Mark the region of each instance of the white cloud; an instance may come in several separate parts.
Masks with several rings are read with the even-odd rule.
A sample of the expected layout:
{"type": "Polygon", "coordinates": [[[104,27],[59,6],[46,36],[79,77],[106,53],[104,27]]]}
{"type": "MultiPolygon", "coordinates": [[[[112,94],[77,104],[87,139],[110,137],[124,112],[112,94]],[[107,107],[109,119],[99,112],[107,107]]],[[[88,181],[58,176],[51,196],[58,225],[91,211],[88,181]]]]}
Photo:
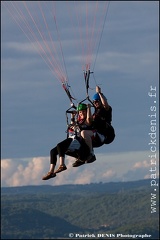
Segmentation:
{"type": "Polygon", "coordinates": [[[133,167],[134,169],[143,168],[148,168],[150,165],[149,161],[148,161],[144,160],[146,161],[140,162],[135,163],[133,167]]]}
{"type": "MultiPolygon", "coordinates": [[[[142,72],[142,68],[143,69],[147,72],[148,72],[147,68],[155,65],[157,61],[157,56],[158,56],[156,52],[147,51],[145,52],[134,52],[130,51],[126,52],[110,51],[103,51],[105,52],[99,54],[99,62],[97,62],[97,68],[103,71],[115,71],[129,73],[131,74],[135,72],[136,71],[140,73],[142,72]]],[[[144,73],[143,71],[143,75],[145,75],[144,73]]]]}
{"type": "Polygon", "coordinates": [[[16,172],[17,164],[11,159],[4,159],[6,160],[2,160],[1,163],[1,173],[2,181],[6,176],[10,176],[15,170],[16,172]]]}
{"type": "Polygon", "coordinates": [[[36,184],[34,185],[40,184],[40,182],[39,180],[41,176],[43,169],[45,169],[46,161],[47,158],[43,157],[37,157],[35,158],[26,160],[22,159],[17,159],[19,160],[13,159],[4,159],[1,161],[2,171],[1,177],[2,179],[2,187],[3,185],[8,186],[15,186],[32,185],[36,184]]]}
{"type": "MultiPolygon", "coordinates": [[[[29,159],[3,159],[1,163],[2,168],[2,172],[1,177],[2,186],[13,186],[36,185],[42,185],[48,184],[53,185],[76,184],[87,184],[95,182],[127,181],[137,180],[142,179],[150,178],[150,162],[146,160],[148,153],[144,151],[140,152],[135,152],[107,154],[108,155],[100,154],[96,154],[97,159],[94,163],[90,164],[85,164],[77,168],[73,168],[72,165],[75,159],[70,157],[66,157],[67,170],[63,172],[58,173],[56,177],[47,181],[42,181],[42,176],[49,171],[49,157],[36,157],[29,159]]],[[[59,163],[57,162],[57,168],[59,163]]]]}
{"type": "Polygon", "coordinates": [[[110,169],[108,170],[102,174],[103,181],[104,180],[110,181],[110,179],[116,177],[116,172],[114,170],[110,169]]]}
{"type": "Polygon", "coordinates": [[[151,178],[151,174],[156,174],[156,177],[159,178],[158,162],[158,158],[153,160],[155,161],[153,162],[156,162],[156,166],[155,164],[153,168],[153,165],[151,163],[149,157],[148,160],[140,161],[136,162],[130,170],[124,174],[124,179],[126,179],[131,178],[129,179],[133,181],[138,179],[142,177],[144,178],[142,179],[146,179],[151,178]],[[157,171],[152,171],[152,170],[156,170],[157,171]]]}
{"type": "MultiPolygon", "coordinates": [[[[28,42],[8,42],[4,43],[4,47],[7,49],[14,50],[17,52],[17,51],[20,52],[26,53],[27,52],[31,53],[36,52],[37,54],[36,50],[31,43],[27,41],[28,42]]],[[[34,45],[34,42],[33,43],[34,45]]]]}

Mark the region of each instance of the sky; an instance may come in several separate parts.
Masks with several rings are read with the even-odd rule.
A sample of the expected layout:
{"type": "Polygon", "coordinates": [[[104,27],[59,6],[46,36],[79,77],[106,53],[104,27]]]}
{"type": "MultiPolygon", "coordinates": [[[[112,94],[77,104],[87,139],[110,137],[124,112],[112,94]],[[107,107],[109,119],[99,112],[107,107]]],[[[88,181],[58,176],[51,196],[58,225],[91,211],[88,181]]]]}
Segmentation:
{"type": "MultiPolygon", "coordinates": [[[[47,184],[51,185],[74,184],[82,184],[98,182],[129,181],[152,178],[151,174],[155,173],[158,179],[159,139],[158,133],[159,129],[159,91],[159,37],[159,22],[158,1],[111,1],[109,6],[97,57],[93,57],[93,64],[96,58],[94,73],[90,78],[90,86],[89,93],[91,98],[95,91],[96,83],[100,86],[113,110],[112,124],[117,135],[113,143],[95,149],[96,161],[91,164],[86,164],[77,168],[72,168],[73,158],[66,157],[67,171],[57,174],[56,178],[44,182],[40,179],[49,169],[49,152],[57,143],[66,138],[66,119],[65,112],[70,106],[70,102],[59,81],[55,76],[55,69],[50,69],[15,22],[3,4],[1,8],[1,133],[1,180],[2,186],[15,186],[47,184]],[[156,168],[154,172],[151,171],[152,167],[156,168]]],[[[65,2],[61,1],[57,5],[56,13],[59,32],[68,76],[69,83],[77,102],[85,98],[86,94],[81,61],[82,57],[78,29],[69,23],[70,14],[64,6],[65,2]]],[[[56,46],[58,40],[53,22],[49,22],[49,27],[53,27],[56,46]]],[[[85,11],[84,5],[79,6],[78,11],[83,15],[85,11]]],[[[88,10],[88,16],[92,16],[92,12],[88,10]]],[[[33,9],[34,15],[37,10],[33,9]]],[[[96,19],[100,19],[99,14],[96,19]]]]}

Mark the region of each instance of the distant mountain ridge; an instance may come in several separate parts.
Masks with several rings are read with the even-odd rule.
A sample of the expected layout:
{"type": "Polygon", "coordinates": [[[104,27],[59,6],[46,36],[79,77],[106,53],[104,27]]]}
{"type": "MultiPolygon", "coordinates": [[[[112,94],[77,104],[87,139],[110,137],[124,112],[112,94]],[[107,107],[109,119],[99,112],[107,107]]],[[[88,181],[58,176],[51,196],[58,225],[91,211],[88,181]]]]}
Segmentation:
{"type": "Polygon", "coordinates": [[[143,180],[134,181],[126,182],[119,182],[101,183],[79,184],[70,184],[54,186],[47,185],[43,185],[35,186],[35,185],[11,187],[2,187],[1,190],[1,194],[13,194],[28,193],[32,194],[33,193],[50,193],[48,192],[57,193],[83,193],[81,192],[88,193],[86,192],[91,193],[91,192],[95,193],[104,193],[102,192],[109,193],[116,193],[116,192],[128,190],[136,188],[146,187],[146,188],[150,187],[150,179],[147,179],[143,180]]]}
{"type": "Polygon", "coordinates": [[[137,234],[142,235],[146,234],[151,236],[151,238],[142,238],[145,239],[159,239],[159,226],[158,222],[159,212],[159,193],[152,201],[155,210],[154,214],[151,214],[151,194],[150,179],[130,182],[95,183],[80,185],[70,185],[52,186],[46,185],[39,186],[5,187],[1,188],[1,239],[74,239],[75,234],[81,235],[85,234],[90,235],[99,236],[103,233],[108,234],[113,233],[115,236],[120,233],[125,234],[137,234]]]}

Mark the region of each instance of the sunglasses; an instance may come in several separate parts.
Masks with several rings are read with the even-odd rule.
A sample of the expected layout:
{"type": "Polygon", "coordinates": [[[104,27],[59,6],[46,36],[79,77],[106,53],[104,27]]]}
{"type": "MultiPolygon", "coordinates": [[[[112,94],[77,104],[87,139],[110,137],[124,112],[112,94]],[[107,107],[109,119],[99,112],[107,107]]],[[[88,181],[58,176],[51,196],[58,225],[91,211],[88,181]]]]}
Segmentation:
{"type": "Polygon", "coordinates": [[[99,103],[100,101],[101,100],[97,100],[93,101],[93,103],[99,103]]]}

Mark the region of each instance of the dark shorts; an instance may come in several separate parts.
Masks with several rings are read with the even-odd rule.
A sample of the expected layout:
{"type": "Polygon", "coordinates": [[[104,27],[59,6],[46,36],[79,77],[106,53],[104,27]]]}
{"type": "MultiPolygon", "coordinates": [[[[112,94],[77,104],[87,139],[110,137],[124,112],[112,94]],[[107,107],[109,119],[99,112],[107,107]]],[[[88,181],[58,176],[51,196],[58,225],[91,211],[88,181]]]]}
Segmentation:
{"type": "Polygon", "coordinates": [[[105,137],[106,137],[104,143],[105,144],[110,144],[112,141],[113,143],[113,141],[115,138],[115,131],[113,127],[111,126],[110,125],[107,129],[105,137]]]}
{"type": "Polygon", "coordinates": [[[104,144],[110,144],[115,138],[115,133],[114,129],[110,124],[105,131],[106,132],[102,134],[103,133],[99,133],[101,134],[105,136],[105,138],[104,142],[101,142],[100,138],[99,137],[97,133],[96,135],[92,142],[93,146],[93,148],[96,148],[102,146],[104,144]]]}

